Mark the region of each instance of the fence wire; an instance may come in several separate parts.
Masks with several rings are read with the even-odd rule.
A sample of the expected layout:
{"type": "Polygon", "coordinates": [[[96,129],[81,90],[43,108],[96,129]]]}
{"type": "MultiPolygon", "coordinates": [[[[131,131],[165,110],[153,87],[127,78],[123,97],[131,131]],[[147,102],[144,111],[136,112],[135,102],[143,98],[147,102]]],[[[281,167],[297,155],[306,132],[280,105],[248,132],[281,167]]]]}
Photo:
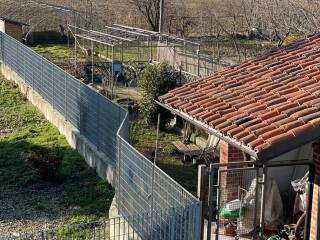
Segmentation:
{"type": "MultiPolygon", "coordinates": [[[[127,111],[112,102],[30,49],[4,33],[0,33],[0,61],[14,72],[38,93],[57,111],[68,121],[99,150],[105,154],[116,167],[116,199],[120,214],[127,217],[121,218],[140,239],[200,239],[200,221],[201,203],[159,168],[141,154],[128,143],[129,135],[129,124],[127,111]]],[[[81,239],[131,239],[130,234],[120,228],[117,230],[126,235],[121,238],[90,237],[81,239]]],[[[71,237],[61,238],[47,238],[50,239],[80,239],[71,237]]],[[[41,237],[32,239],[48,239],[41,237]]],[[[58,232],[52,232],[53,236],[58,232]]],[[[46,232],[40,234],[50,234],[46,232]]],[[[117,237],[113,233],[112,237],[117,237]]]]}

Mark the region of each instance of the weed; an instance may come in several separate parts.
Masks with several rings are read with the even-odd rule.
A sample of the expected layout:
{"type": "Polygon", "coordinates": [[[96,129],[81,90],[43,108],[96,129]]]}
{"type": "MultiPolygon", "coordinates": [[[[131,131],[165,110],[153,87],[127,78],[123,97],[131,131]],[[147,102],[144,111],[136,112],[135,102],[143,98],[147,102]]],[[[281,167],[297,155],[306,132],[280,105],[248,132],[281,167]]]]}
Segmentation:
{"type": "Polygon", "coordinates": [[[92,215],[77,215],[70,218],[64,223],[64,227],[59,229],[57,233],[54,233],[57,238],[62,239],[69,238],[84,239],[89,239],[92,233],[92,229],[94,229],[95,234],[99,235],[101,237],[103,236],[108,237],[109,233],[103,228],[99,228],[99,224],[101,223],[96,222],[99,220],[96,216],[92,215]]]}
{"type": "Polygon", "coordinates": [[[59,147],[53,147],[52,149],[40,148],[34,148],[22,154],[26,161],[30,162],[35,169],[37,169],[38,172],[41,178],[47,181],[57,181],[58,179],[57,172],[60,164],[63,159],[63,156],[61,151],[59,147]]]}
{"type": "Polygon", "coordinates": [[[27,204],[26,205],[31,208],[37,211],[41,211],[42,212],[47,211],[47,208],[40,202],[36,200],[34,200],[27,202],[27,204]]]}

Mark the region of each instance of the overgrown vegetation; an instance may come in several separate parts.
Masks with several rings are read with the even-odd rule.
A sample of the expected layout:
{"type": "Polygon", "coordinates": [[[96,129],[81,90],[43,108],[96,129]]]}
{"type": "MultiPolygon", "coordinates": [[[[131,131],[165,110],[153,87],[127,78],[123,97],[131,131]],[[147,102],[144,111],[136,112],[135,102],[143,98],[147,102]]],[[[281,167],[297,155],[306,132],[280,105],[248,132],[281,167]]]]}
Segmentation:
{"type": "Polygon", "coordinates": [[[38,45],[34,47],[32,47],[33,50],[44,57],[48,59],[52,62],[55,63],[59,63],[64,62],[70,58],[74,53],[72,52],[72,48],[69,48],[68,45],[64,44],[46,44],[48,45],[43,44],[42,45],[38,45]]]}
{"type": "Polygon", "coordinates": [[[52,149],[39,148],[35,148],[25,152],[22,154],[26,161],[30,162],[33,167],[37,170],[41,178],[47,181],[59,181],[57,173],[63,159],[63,155],[59,147],[52,147],[52,149]]]}
{"type": "Polygon", "coordinates": [[[55,213],[60,214],[60,212],[65,213],[61,220],[58,224],[69,224],[69,221],[74,222],[73,219],[82,219],[86,220],[86,216],[94,216],[94,218],[98,218],[106,216],[114,194],[114,189],[106,182],[98,177],[94,170],[88,167],[84,159],[74,150],[69,146],[65,138],[59,134],[58,130],[45,120],[45,118],[21,95],[17,86],[0,76],[0,183],[0,187],[8,189],[15,192],[21,189],[26,192],[30,191],[34,188],[47,189],[44,191],[35,191],[30,195],[23,195],[24,199],[20,202],[26,202],[24,206],[18,208],[27,209],[26,213],[21,213],[20,219],[30,218],[30,210],[35,217],[44,213],[50,217],[56,218],[55,213]],[[44,182],[40,175],[51,174],[47,172],[51,163],[42,170],[40,166],[46,159],[40,159],[41,153],[33,163],[29,161],[25,161],[26,155],[22,153],[35,153],[35,149],[41,149],[48,153],[55,153],[51,156],[58,156],[60,161],[57,165],[54,163],[55,172],[60,178],[59,183],[55,182],[44,182]],[[58,193],[56,197],[45,202],[41,201],[43,192],[50,192],[51,190],[58,193]],[[53,152],[56,146],[59,146],[59,154],[53,152]]]}
{"type": "MultiPolygon", "coordinates": [[[[139,104],[140,110],[141,115],[145,122],[149,124],[153,124],[157,122],[157,115],[161,108],[157,105],[155,101],[158,100],[158,97],[177,87],[178,72],[171,66],[166,62],[161,63],[153,65],[147,65],[143,71],[141,77],[139,81],[139,85],[142,90],[142,97],[139,104]]],[[[162,127],[169,120],[170,114],[163,112],[162,117],[162,127]]]]}

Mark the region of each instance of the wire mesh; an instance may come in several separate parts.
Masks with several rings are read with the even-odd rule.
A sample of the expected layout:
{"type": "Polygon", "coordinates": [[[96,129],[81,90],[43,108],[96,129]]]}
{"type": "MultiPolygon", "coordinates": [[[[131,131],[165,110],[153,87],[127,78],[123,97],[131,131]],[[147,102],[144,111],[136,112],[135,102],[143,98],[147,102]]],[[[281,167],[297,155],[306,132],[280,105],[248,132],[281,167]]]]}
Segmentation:
{"type": "Polygon", "coordinates": [[[58,67],[19,42],[4,34],[1,34],[1,51],[2,61],[9,67],[37,92],[57,111],[63,115],[65,119],[71,123],[75,127],[92,143],[115,163],[116,159],[116,134],[119,127],[125,114],[125,110],[114,104],[106,98],[79,81],[58,67]]]}
{"type": "Polygon", "coordinates": [[[258,184],[261,180],[259,177],[261,173],[260,169],[254,165],[239,163],[238,164],[232,163],[233,165],[227,166],[219,166],[219,164],[211,164],[210,169],[209,195],[208,227],[206,233],[207,239],[220,239],[224,240],[231,239],[255,239],[259,236],[260,212],[260,208],[258,208],[261,204],[260,200],[261,190],[258,184]]]}
{"type": "Polygon", "coordinates": [[[22,233],[18,236],[11,239],[24,240],[64,240],[68,239],[73,240],[83,239],[98,240],[122,240],[127,239],[136,240],[140,240],[139,234],[128,223],[127,219],[133,219],[137,222],[141,222],[142,219],[147,219],[151,217],[147,214],[140,214],[135,216],[123,217],[119,217],[111,218],[104,220],[91,222],[74,224],[64,227],[60,227],[54,228],[47,230],[34,233],[22,233]]]}
{"type": "Polygon", "coordinates": [[[121,135],[123,126],[122,125],[119,131],[118,147],[119,145],[117,174],[118,178],[116,196],[119,212],[124,215],[133,215],[143,211],[149,211],[152,216],[150,220],[143,223],[150,231],[142,235],[143,239],[199,239],[200,229],[200,218],[201,206],[198,200],[184,189],[159,168],[133,148],[121,135]],[[163,209],[172,209],[164,212],[163,209]]]}
{"type": "Polygon", "coordinates": [[[258,198],[260,193],[256,191],[257,187],[257,180],[259,177],[259,170],[256,168],[239,168],[235,169],[220,169],[218,173],[218,178],[219,188],[217,193],[218,195],[216,218],[216,226],[212,233],[217,237],[211,239],[232,239],[236,237],[238,239],[254,239],[258,236],[258,232],[256,232],[257,227],[259,224],[259,219],[258,198]]]}
{"type": "MultiPolygon", "coordinates": [[[[117,179],[116,189],[117,203],[121,214],[128,217],[117,218],[124,223],[116,229],[119,233],[122,228],[126,232],[126,225],[131,232],[127,232],[125,236],[136,235],[142,239],[200,239],[200,220],[201,206],[200,202],[160,169],[142,155],[128,143],[129,131],[128,113],[123,109],[50,62],[27,47],[4,33],[0,33],[0,50],[1,62],[13,71],[39,94],[84,136],[110,159],[116,167],[117,179]]],[[[102,225],[89,225],[89,232],[88,239],[120,239],[119,235],[105,236],[96,238],[97,234],[101,234],[100,229],[102,225]]],[[[64,230],[71,236],[67,238],[59,238],[57,231],[52,232],[41,232],[40,237],[35,239],[77,239],[68,230],[64,230]],[[47,238],[41,237],[45,234],[47,238]]],[[[110,219],[106,222],[115,227],[115,220],[110,219]]],[[[103,231],[107,230],[104,226],[103,231]]]]}

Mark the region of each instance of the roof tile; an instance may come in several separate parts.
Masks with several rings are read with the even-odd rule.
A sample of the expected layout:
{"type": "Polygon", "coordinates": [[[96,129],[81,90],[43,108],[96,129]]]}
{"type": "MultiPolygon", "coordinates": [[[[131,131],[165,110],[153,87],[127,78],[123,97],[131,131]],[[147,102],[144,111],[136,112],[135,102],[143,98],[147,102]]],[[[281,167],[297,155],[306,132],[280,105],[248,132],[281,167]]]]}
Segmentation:
{"type": "MultiPolygon", "coordinates": [[[[314,129],[320,126],[320,34],[307,38],[254,59],[202,78],[195,82],[187,84],[159,97],[159,101],[173,108],[176,108],[191,116],[200,120],[224,134],[245,145],[255,151],[263,151],[269,149],[278,144],[295,142],[294,140],[301,141],[305,138],[297,138],[297,136],[308,136],[314,134],[314,129]]],[[[291,144],[281,146],[289,149],[291,144]]]]}

